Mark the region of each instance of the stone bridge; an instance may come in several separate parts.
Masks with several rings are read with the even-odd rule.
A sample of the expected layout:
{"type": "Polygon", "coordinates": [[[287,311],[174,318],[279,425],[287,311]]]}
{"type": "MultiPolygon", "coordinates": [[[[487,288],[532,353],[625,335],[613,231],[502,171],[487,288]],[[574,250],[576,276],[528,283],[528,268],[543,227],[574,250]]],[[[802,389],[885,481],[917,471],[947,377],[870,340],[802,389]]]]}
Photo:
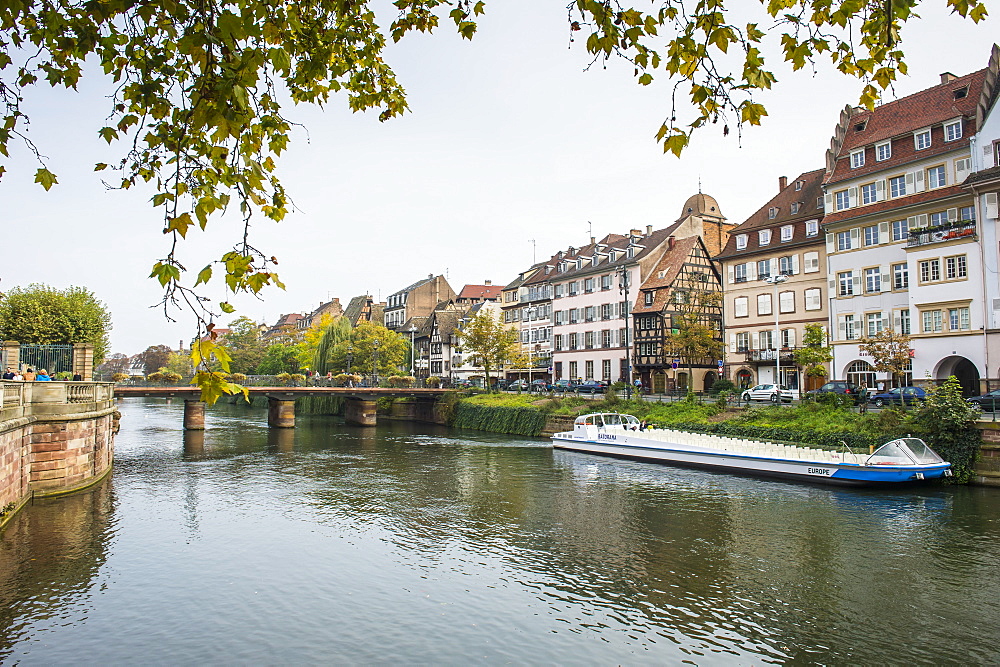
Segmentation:
{"type": "MultiPolygon", "coordinates": [[[[432,405],[448,390],[441,389],[314,387],[248,387],[250,395],[262,395],[268,397],[268,425],[273,428],[295,428],[294,404],[296,398],[315,396],[338,396],[345,399],[345,422],[362,425],[376,425],[376,402],[378,398],[414,398],[413,415],[397,415],[414,417],[421,404],[432,405]]],[[[114,389],[115,397],[179,397],[185,399],[184,428],[188,430],[203,430],[205,426],[205,403],[200,400],[200,389],[194,386],[164,387],[117,385],[114,389]]]]}

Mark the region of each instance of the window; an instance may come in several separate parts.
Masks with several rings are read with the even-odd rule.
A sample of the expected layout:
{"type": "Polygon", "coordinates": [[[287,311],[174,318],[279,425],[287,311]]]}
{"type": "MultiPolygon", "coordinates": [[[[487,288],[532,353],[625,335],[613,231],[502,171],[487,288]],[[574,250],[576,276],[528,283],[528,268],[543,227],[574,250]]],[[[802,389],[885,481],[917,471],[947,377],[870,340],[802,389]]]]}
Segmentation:
{"type": "Polygon", "coordinates": [[[871,246],[879,244],[879,233],[878,224],[864,227],[864,246],[871,246]]]}
{"type": "Polygon", "coordinates": [[[644,294],[644,303],[646,306],[650,306],[653,304],[655,293],[652,291],[646,291],[644,294]]]}
{"type": "Polygon", "coordinates": [[[853,287],[853,272],[850,271],[838,273],[839,296],[850,296],[854,294],[853,287]]]}
{"type": "Polygon", "coordinates": [[[846,380],[860,387],[862,386],[874,388],[876,381],[874,369],[871,365],[864,361],[859,360],[849,365],[846,371],[846,380]]]}
{"type": "Polygon", "coordinates": [[[765,259],[757,262],[757,275],[758,279],[764,279],[770,277],[771,273],[771,259],[765,259]]]}
{"type": "Polygon", "coordinates": [[[804,273],[812,273],[820,271],[819,260],[819,252],[814,251],[810,252],[804,253],[803,257],[804,263],[804,273]]]}
{"type": "Polygon", "coordinates": [[[595,278],[587,278],[584,282],[584,293],[592,293],[595,288],[595,278]]]}
{"type": "Polygon", "coordinates": [[[602,347],[607,348],[612,347],[612,330],[603,330],[601,333],[601,341],[602,347]]]}
{"type": "Polygon", "coordinates": [[[914,132],[914,141],[916,150],[923,150],[929,148],[931,145],[931,132],[929,127],[925,129],[914,132]]]}
{"type": "Polygon", "coordinates": [[[578,282],[575,281],[568,284],[568,294],[571,296],[575,296],[578,292],[578,282]]]}
{"type": "Polygon", "coordinates": [[[783,242],[792,240],[793,234],[794,229],[792,225],[786,225],[781,228],[780,237],[783,242]]]}
{"type": "Polygon", "coordinates": [[[948,310],[949,316],[949,330],[953,331],[968,330],[970,329],[970,322],[969,307],[962,307],[960,308],[952,308],[948,310]]]}
{"type": "Polygon", "coordinates": [[[889,180],[889,191],[891,197],[898,197],[906,195],[906,187],[905,176],[898,176],[887,179],[889,180]]]}
{"type": "Polygon", "coordinates": [[[734,283],[740,283],[747,281],[747,263],[742,263],[734,266],[734,283]]]}
{"type": "Polygon", "coordinates": [[[870,183],[861,186],[862,204],[869,204],[877,202],[876,187],[875,183],[870,183]]]}
{"type": "Polygon", "coordinates": [[[585,322],[591,322],[595,320],[595,314],[596,308],[593,306],[587,306],[585,309],[585,322]]]}
{"type": "Polygon", "coordinates": [[[942,314],[940,310],[933,310],[931,311],[922,311],[922,331],[925,333],[934,333],[941,332],[943,328],[942,314]]]}
{"type": "Polygon", "coordinates": [[[908,224],[906,219],[893,221],[891,224],[891,237],[893,241],[899,241],[906,240],[908,233],[908,224]]]}
{"type": "Polygon", "coordinates": [[[593,349],[594,345],[595,337],[593,331],[586,331],[584,337],[585,345],[585,349],[593,349]]]}
{"type": "Polygon", "coordinates": [[[591,359],[585,362],[585,380],[594,380],[594,363],[591,359]]]}
{"type": "Polygon", "coordinates": [[[844,316],[844,333],[845,339],[850,340],[857,338],[857,334],[855,318],[853,314],[844,316]]]}
{"type": "Polygon", "coordinates": [[[792,202],[790,205],[790,212],[792,215],[796,214],[800,211],[801,207],[801,202],[792,202]]]}
{"type": "Polygon", "coordinates": [[[611,360],[602,360],[602,379],[605,381],[610,381],[611,377],[611,360]]]}
{"type": "Polygon", "coordinates": [[[629,340],[628,329],[626,328],[619,329],[618,345],[621,347],[627,346],[629,340]]]}
{"type": "Polygon", "coordinates": [[[758,239],[759,245],[763,246],[769,244],[771,239],[771,230],[760,230],[758,233],[758,239]]]}
{"type": "Polygon", "coordinates": [[[559,298],[563,297],[564,293],[564,284],[555,284],[554,297],[559,298]]]}
{"type": "Polygon", "coordinates": [[[905,263],[901,263],[892,265],[893,281],[893,289],[908,289],[908,265],[905,263]]]}
{"type": "Polygon", "coordinates": [[[601,290],[610,290],[612,285],[612,275],[609,274],[601,276],[601,290]]]}
{"type": "Polygon", "coordinates": [[[800,191],[804,185],[804,181],[800,180],[796,180],[798,181],[795,181],[794,186],[795,191],[800,191]]]}
{"type": "Polygon", "coordinates": [[[911,321],[909,309],[902,309],[899,314],[899,332],[908,335],[911,333],[911,321]]]}
{"type": "Polygon", "coordinates": [[[601,320],[608,320],[612,319],[613,315],[613,304],[603,304],[601,307],[601,320]]]}
{"type": "Polygon", "coordinates": [[[759,345],[758,349],[774,349],[774,330],[766,330],[759,332],[758,339],[759,345]]]}
{"type": "Polygon", "coordinates": [[[779,273],[782,275],[793,275],[793,260],[792,256],[784,256],[779,258],[779,273]]]}
{"type": "Polygon", "coordinates": [[[769,315],[772,313],[771,298],[771,294],[759,294],[757,297],[757,316],[765,315],[769,315]]]}
{"type": "Polygon", "coordinates": [[[810,237],[818,235],[819,231],[819,221],[815,220],[811,220],[806,222],[806,236],[810,237]]]}
{"type": "Polygon", "coordinates": [[[891,158],[891,142],[883,142],[885,143],[876,144],[875,149],[877,161],[884,161],[891,158]]]}
{"type": "Polygon", "coordinates": [[[837,233],[836,237],[837,243],[837,251],[849,250],[852,248],[851,239],[851,235],[849,230],[845,230],[837,233]]]}
{"type": "Polygon", "coordinates": [[[790,313],[795,312],[795,295],[793,291],[787,291],[779,293],[779,313],[790,313]]]}
{"type": "Polygon", "coordinates": [[[944,187],[946,183],[945,167],[942,165],[927,169],[927,181],[929,189],[944,187]]]}
{"type": "Polygon", "coordinates": [[[929,282],[941,280],[940,265],[940,260],[936,259],[931,260],[927,260],[919,262],[920,278],[920,282],[929,282]]]}
{"type": "Polygon", "coordinates": [[[944,138],[946,142],[954,141],[962,137],[962,122],[961,119],[953,121],[944,124],[944,138]]]}
{"type": "Polygon", "coordinates": [[[574,324],[578,322],[579,310],[574,308],[573,309],[569,309],[568,314],[570,324],[574,324]]]}
{"type": "Polygon", "coordinates": [[[930,222],[931,226],[947,225],[949,221],[948,216],[946,211],[941,211],[930,214],[930,222]]]}
{"type": "Polygon", "coordinates": [[[747,247],[748,234],[740,234],[736,236],[736,246],[737,250],[741,250],[747,247]]]}
{"type": "Polygon", "coordinates": [[[850,161],[852,169],[857,168],[864,166],[865,162],[865,153],[863,148],[859,150],[853,151],[850,154],[850,161]]]}
{"type": "Polygon", "coordinates": [[[947,279],[967,278],[967,261],[965,255],[959,255],[945,258],[945,275],[947,279]]]}
{"type": "Polygon", "coordinates": [[[578,372],[578,362],[574,361],[569,361],[569,379],[579,379],[578,372]]]}
{"type": "Polygon", "coordinates": [[[974,222],[976,219],[975,208],[972,206],[968,206],[959,208],[958,215],[958,220],[964,222],[974,222]]]}
{"type": "Polygon", "coordinates": [[[848,190],[844,189],[835,193],[835,210],[840,211],[849,208],[849,201],[848,190]]]}
{"type": "Polygon", "coordinates": [[[867,336],[872,337],[878,334],[883,329],[883,321],[881,313],[869,313],[866,315],[867,323],[867,336]]]}
{"type": "Polygon", "coordinates": [[[807,311],[821,310],[821,288],[811,288],[804,291],[805,307],[806,312],[807,311]]]}
{"type": "Polygon", "coordinates": [[[561,351],[563,348],[563,334],[556,334],[553,338],[553,346],[556,351],[561,351]]]}
{"type": "Polygon", "coordinates": [[[824,200],[823,196],[818,196],[817,199],[816,208],[819,209],[824,209],[824,200]]]}
{"type": "Polygon", "coordinates": [[[734,309],[735,317],[748,317],[748,297],[737,297],[734,301],[734,309]]]}
{"type": "Polygon", "coordinates": [[[749,350],[750,340],[750,336],[749,332],[741,332],[736,334],[736,352],[745,352],[749,350]]]}
{"type": "Polygon", "coordinates": [[[875,293],[881,291],[881,273],[878,267],[865,269],[865,289],[866,293],[875,293]]]}
{"type": "Polygon", "coordinates": [[[619,302],[619,318],[627,318],[629,310],[628,301],[619,302]]]}
{"type": "Polygon", "coordinates": [[[775,207],[770,207],[768,211],[768,217],[769,219],[773,219],[777,217],[778,211],[779,209],[775,207]]]}
{"type": "Polygon", "coordinates": [[[575,332],[569,334],[569,350],[575,350],[578,348],[579,334],[575,332]]]}

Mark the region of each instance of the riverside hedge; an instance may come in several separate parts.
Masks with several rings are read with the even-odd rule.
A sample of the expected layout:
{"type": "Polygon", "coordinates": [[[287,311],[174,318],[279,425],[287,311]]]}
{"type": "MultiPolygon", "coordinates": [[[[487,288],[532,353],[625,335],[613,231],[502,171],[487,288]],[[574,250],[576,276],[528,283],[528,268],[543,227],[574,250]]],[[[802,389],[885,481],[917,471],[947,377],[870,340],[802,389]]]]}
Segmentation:
{"type": "Polygon", "coordinates": [[[546,415],[541,410],[531,407],[515,407],[478,405],[459,401],[455,407],[452,426],[459,428],[466,428],[506,434],[529,436],[537,436],[542,430],[546,422],[546,415]]]}

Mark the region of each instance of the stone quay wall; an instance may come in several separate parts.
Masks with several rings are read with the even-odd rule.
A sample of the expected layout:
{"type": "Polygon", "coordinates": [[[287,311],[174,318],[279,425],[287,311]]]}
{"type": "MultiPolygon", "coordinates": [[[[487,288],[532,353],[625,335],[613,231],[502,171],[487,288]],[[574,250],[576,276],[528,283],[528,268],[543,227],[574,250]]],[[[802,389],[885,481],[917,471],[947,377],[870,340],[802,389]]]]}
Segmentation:
{"type": "Polygon", "coordinates": [[[74,382],[23,382],[3,381],[0,405],[0,527],[33,496],[59,495],[83,489],[102,479],[111,469],[113,461],[114,435],[117,431],[119,414],[115,406],[112,383],[74,382]]]}

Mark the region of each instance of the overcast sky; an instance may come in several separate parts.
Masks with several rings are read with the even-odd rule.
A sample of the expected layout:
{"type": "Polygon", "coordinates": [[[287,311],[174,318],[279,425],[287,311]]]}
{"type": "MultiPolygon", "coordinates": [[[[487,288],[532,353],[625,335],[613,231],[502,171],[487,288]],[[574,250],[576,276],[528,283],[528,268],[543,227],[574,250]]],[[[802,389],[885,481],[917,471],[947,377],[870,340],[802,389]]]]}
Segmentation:
{"type": "MultiPolygon", "coordinates": [[[[837,74],[823,61],[817,71],[792,73],[772,56],[780,82],[762,98],[770,114],[762,127],[722,136],[721,125],[699,132],[681,159],[664,155],[653,136],[669,110],[670,85],[637,86],[630,68],[592,66],[580,42],[569,49],[565,1],[492,0],[473,42],[461,40],[444,27],[434,36],[415,35],[387,54],[408,94],[411,114],[382,124],[375,113],[351,115],[343,98],[334,98],[325,110],[308,107],[288,108],[287,116],[302,123],[278,171],[298,210],[279,224],[260,221],[254,228],[256,246],[276,256],[287,291],[268,290],[263,300],[237,298],[238,313],[271,323],[283,313],[309,311],[332,296],[345,303],[358,293],[385,296],[431,273],[444,273],[456,291],[468,283],[506,284],[535,257],[540,260],[565,247],[589,242],[588,221],[597,237],[651,224],[660,229],[679,217],[684,200],[699,189],[715,197],[729,220],[742,222],[776,192],[778,178],[820,168],[841,108],[856,101],[862,84],[837,74]]],[[[96,135],[108,110],[104,82],[85,79],[78,93],[38,88],[30,102],[31,135],[60,181],[49,193],[32,182],[36,165],[22,148],[13,152],[0,187],[1,290],[34,282],[88,286],[110,309],[113,317],[112,350],[132,354],[159,343],[175,346],[193,335],[193,321],[181,312],[173,325],[152,305],[160,301],[159,283],[146,277],[153,262],[167,252],[159,212],[148,205],[149,191],[106,191],[92,166],[96,162],[116,162],[120,154],[96,135]]],[[[903,34],[911,74],[895,86],[896,98],[938,84],[941,71],[963,74],[986,67],[998,20],[992,18],[977,26],[947,14],[940,0],[903,34]]],[[[190,232],[182,256],[193,275],[238,240],[237,218],[214,220],[208,232],[190,232]]],[[[207,293],[220,301],[225,294],[217,287],[207,293]]]]}

